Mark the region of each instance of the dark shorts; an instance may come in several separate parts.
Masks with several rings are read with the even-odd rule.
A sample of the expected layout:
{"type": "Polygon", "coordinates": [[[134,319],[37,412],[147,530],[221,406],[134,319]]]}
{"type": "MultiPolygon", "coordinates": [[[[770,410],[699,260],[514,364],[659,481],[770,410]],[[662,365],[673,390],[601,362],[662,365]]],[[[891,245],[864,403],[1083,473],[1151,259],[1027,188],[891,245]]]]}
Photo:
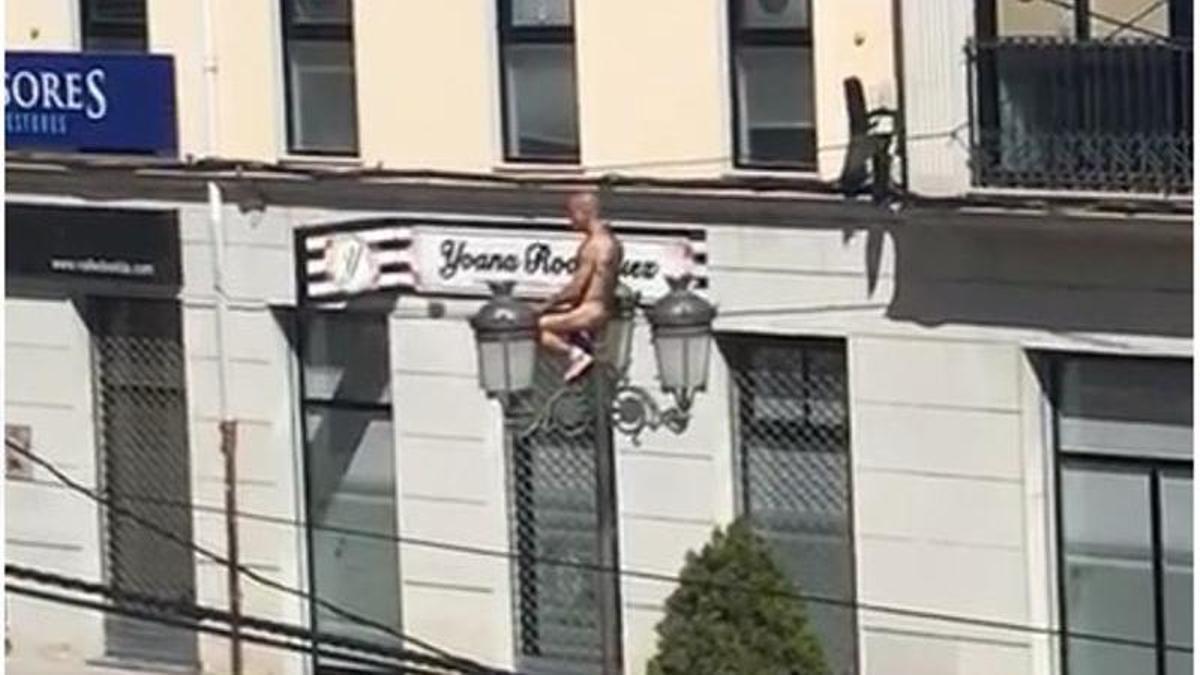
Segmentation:
{"type": "Polygon", "coordinates": [[[594,335],[589,331],[576,331],[570,335],[569,339],[570,343],[582,349],[590,354],[594,354],[594,335]]]}

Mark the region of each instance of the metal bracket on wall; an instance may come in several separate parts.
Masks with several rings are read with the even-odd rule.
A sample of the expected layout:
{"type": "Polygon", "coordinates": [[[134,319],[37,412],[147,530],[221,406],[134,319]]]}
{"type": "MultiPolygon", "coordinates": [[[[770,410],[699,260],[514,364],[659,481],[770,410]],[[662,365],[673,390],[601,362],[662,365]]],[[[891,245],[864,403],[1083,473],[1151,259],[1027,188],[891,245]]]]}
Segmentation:
{"type": "Polygon", "coordinates": [[[597,363],[588,378],[574,383],[564,383],[539,404],[532,404],[510,397],[504,404],[506,418],[513,424],[518,438],[524,439],[540,431],[552,431],[575,437],[587,432],[591,420],[593,388],[588,386],[592,378],[603,377],[614,386],[604,388],[612,393],[608,406],[612,427],[630,439],[636,445],[640,445],[640,436],[645,430],[655,431],[663,427],[678,435],[688,428],[692,395],[676,395],[674,405],[668,408],[662,407],[647,389],[630,383],[627,374],[606,363],[597,363]]]}

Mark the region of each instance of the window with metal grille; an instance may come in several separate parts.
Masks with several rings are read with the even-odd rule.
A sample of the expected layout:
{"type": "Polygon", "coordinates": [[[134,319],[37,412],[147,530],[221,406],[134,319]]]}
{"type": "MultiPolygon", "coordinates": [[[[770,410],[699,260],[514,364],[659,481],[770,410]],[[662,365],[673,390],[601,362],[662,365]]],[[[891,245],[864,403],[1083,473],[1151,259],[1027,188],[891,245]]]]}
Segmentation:
{"type": "MultiPolygon", "coordinates": [[[[398,534],[394,443],[386,315],[339,312],[303,314],[300,338],[302,360],[303,412],[311,588],[314,595],[399,631],[402,630],[398,548],[394,541],[398,534]],[[349,534],[345,530],[368,532],[369,536],[349,534]]],[[[349,621],[320,607],[312,607],[315,628],[324,633],[362,639],[396,647],[402,646],[395,637],[349,621]]],[[[325,668],[336,664],[322,658],[318,665],[325,668]]]]}
{"type": "Polygon", "coordinates": [[[500,59],[505,158],[510,161],[533,160],[543,162],[577,162],[579,157],[578,122],[573,10],[572,0],[499,0],[500,59]]]}
{"type": "Polygon", "coordinates": [[[1193,582],[1192,375],[1190,360],[1062,356],[1051,358],[1058,481],[1059,593],[1066,638],[1063,642],[1064,673],[1095,675],[1181,675],[1192,672],[1193,607],[1191,602],[1193,582]]]}
{"type": "Polygon", "coordinates": [[[81,12],[82,42],[83,51],[128,52],[146,52],[148,42],[147,31],[146,0],[81,0],[80,7],[81,12]]]}
{"type": "Polygon", "coordinates": [[[1175,193],[1192,191],[1194,97],[1192,87],[1194,65],[1191,16],[1193,0],[1126,2],[1122,0],[1056,0],[1052,2],[1027,2],[1020,0],[976,0],[975,38],[967,47],[974,181],[988,187],[1175,193]]]}
{"type": "Polygon", "coordinates": [[[732,79],[735,162],[738,166],[789,169],[816,170],[815,92],[813,74],[813,41],[810,0],[729,0],[730,50],[732,79]]]}
{"type": "MultiPolygon", "coordinates": [[[[101,488],[105,496],[142,521],[148,521],[186,540],[192,540],[193,525],[190,511],[176,505],[190,502],[191,479],[180,306],[175,301],[91,299],[88,314],[92,342],[101,488]]],[[[106,582],[115,589],[191,604],[196,601],[193,551],[154,532],[130,516],[107,511],[103,515],[103,565],[106,582]]],[[[197,661],[196,633],[189,630],[107,614],[104,619],[106,656],[139,662],[165,662],[193,667],[197,661]]]]}
{"type": "Polygon", "coordinates": [[[314,155],[352,155],[358,152],[356,85],[351,0],[282,0],[283,35],[288,144],[289,152],[314,155]]]}
{"type": "Polygon", "coordinates": [[[853,534],[852,529],[846,353],[844,341],[795,339],[751,336],[724,336],[719,343],[729,365],[733,383],[739,509],[766,540],[797,592],[845,601],[846,605],[809,602],[805,607],[810,623],[819,639],[831,673],[842,675],[857,673],[853,534]]]}
{"type": "MultiPolygon", "coordinates": [[[[578,436],[545,429],[513,442],[511,493],[512,530],[517,556],[514,572],[517,663],[519,672],[537,674],[589,674],[602,672],[604,619],[601,606],[601,593],[618,593],[614,575],[599,574],[585,566],[599,564],[599,508],[615,509],[615,504],[597,505],[596,429],[592,403],[582,403],[579,414],[589,416],[578,436]]],[[[536,406],[562,384],[562,370],[550,358],[540,358],[533,391],[525,405],[536,406]]]]}

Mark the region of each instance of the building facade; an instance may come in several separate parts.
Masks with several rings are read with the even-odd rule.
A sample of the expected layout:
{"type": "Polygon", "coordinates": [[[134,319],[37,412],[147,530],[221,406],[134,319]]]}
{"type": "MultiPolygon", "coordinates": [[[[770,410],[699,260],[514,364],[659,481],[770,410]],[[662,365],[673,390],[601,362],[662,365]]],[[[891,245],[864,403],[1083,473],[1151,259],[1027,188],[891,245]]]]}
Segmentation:
{"type": "MultiPolygon", "coordinates": [[[[1191,673],[1192,179],[1191,2],[987,0],[660,0],[455,0],[424,4],[378,0],[19,0],[7,4],[6,378],[8,563],[138,593],[226,608],[227,567],[146,528],[146,520],[216,555],[229,556],[220,421],[236,420],[238,557],[247,567],[309,597],[240,578],[244,614],[397,648],[401,632],[498,668],[543,673],[602,672],[604,635],[616,635],[623,672],[643,673],[686,553],[741,515],[764,537],[798,593],[833,674],[1191,673]],[[573,437],[547,430],[521,437],[480,389],[469,318],[487,297],[486,281],[509,277],[530,298],[565,280],[573,240],[565,227],[565,195],[593,186],[628,253],[621,277],[648,301],[665,292],[667,277],[687,272],[719,310],[708,378],[685,430],[615,436],[613,498],[596,500],[598,421],[573,437]],[[98,504],[11,447],[28,450],[108,500],[98,504]],[[600,544],[614,547],[620,574],[596,573],[600,544]],[[599,538],[605,516],[617,522],[616,542],[599,538]]],[[[10,593],[7,601],[14,673],[119,669],[231,671],[228,639],[10,593]]],[[[315,673],[338,662],[247,643],[244,672],[315,673]]],[[[648,325],[637,320],[629,381],[658,391],[648,325]]],[[[538,393],[554,390],[557,373],[545,359],[538,393]]]]}

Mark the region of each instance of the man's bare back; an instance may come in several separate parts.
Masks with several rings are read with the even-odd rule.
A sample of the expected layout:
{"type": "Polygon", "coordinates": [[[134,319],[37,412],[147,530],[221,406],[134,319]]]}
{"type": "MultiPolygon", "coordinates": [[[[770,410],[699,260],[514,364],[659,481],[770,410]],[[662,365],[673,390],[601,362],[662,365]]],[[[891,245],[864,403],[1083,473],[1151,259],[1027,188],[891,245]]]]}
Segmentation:
{"type": "Polygon", "coordinates": [[[600,220],[598,201],[590,192],[571,196],[568,207],[573,227],[586,233],[577,253],[575,271],[571,280],[542,305],[543,313],[539,321],[540,339],[543,346],[571,359],[565,379],[572,380],[585,372],[592,362],[591,344],[603,331],[615,308],[615,294],[623,253],[621,245],[604,222],[600,220]]]}

